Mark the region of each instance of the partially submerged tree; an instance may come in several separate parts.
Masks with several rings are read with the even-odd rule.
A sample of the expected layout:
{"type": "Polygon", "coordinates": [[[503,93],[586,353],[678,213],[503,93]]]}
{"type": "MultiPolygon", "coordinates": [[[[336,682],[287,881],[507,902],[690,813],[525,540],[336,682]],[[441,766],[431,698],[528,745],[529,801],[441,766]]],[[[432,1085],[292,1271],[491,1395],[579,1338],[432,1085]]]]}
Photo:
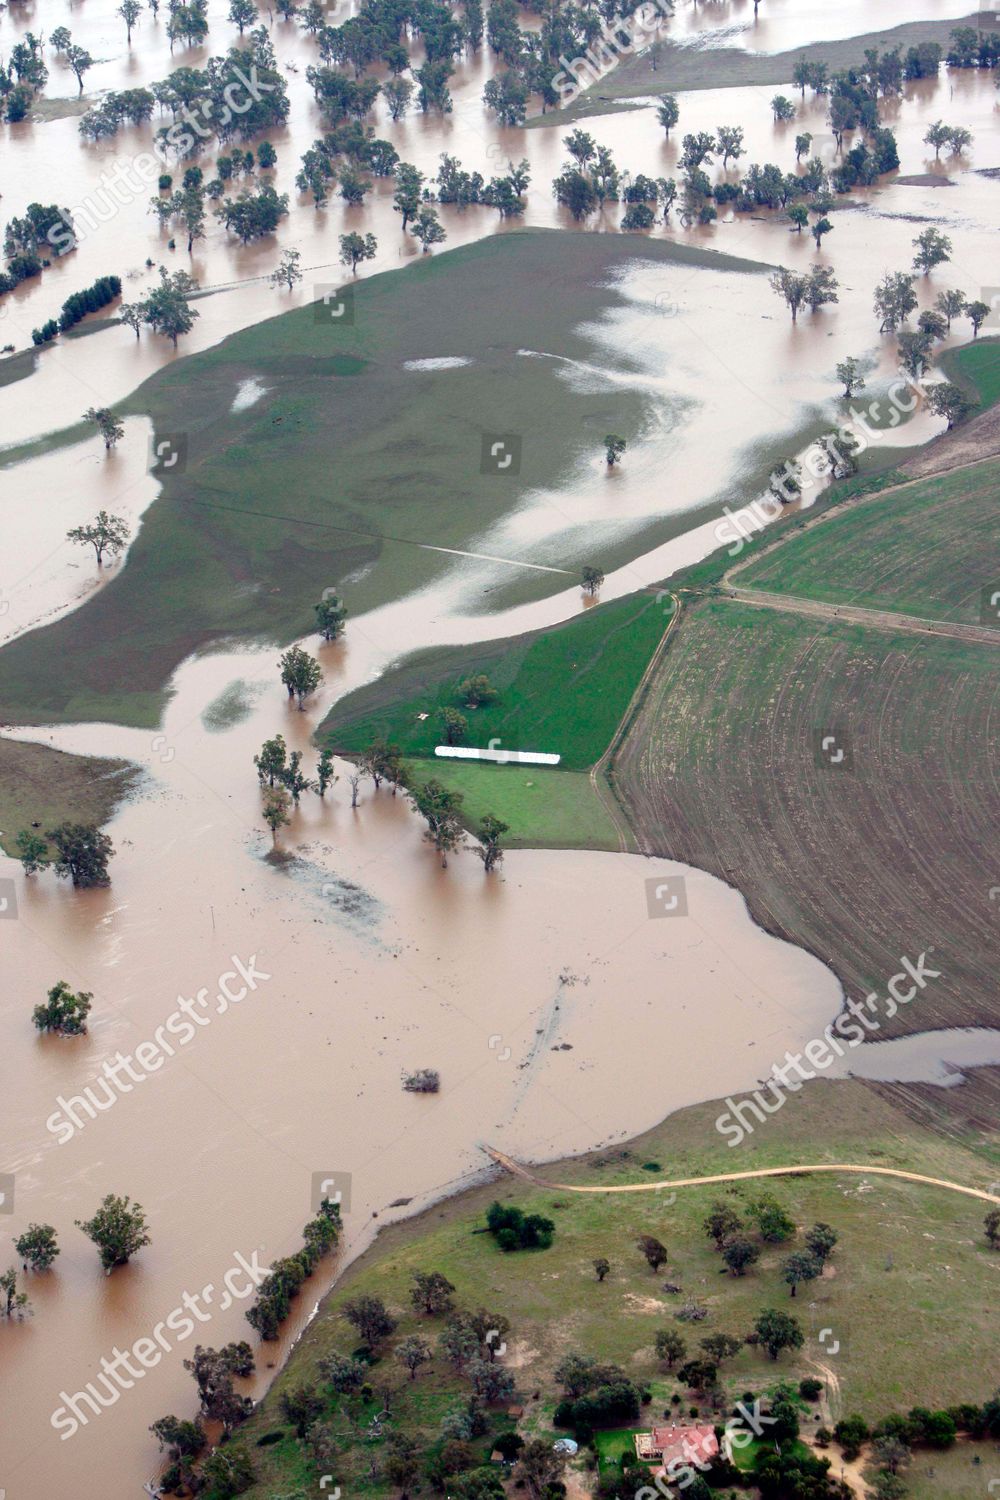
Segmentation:
{"type": "Polygon", "coordinates": [[[87,992],[74,993],[65,981],[60,980],[48,991],[46,1001],[34,1008],[32,1019],[34,1025],[39,1032],[50,1032],[65,1036],[84,1035],[87,1030],[87,1017],[92,1007],[93,995],[87,992]]]}
{"type": "Polygon", "coordinates": [[[102,509],[94,520],[87,525],[73,528],[66,533],[67,539],[73,542],[94,547],[98,567],[102,567],[105,554],[118,555],[126,546],[130,537],[130,532],[127,522],[121,517],[113,515],[102,509]]]}
{"type": "Polygon", "coordinates": [[[31,1223],[26,1231],[14,1240],[14,1247],[26,1270],[30,1268],[34,1272],[41,1273],[49,1269],[60,1252],[55,1229],[51,1226],[31,1223]]]}
{"type": "Polygon", "coordinates": [[[865,381],[861,373],[860,361],[854,356],[850,356],[836,365],[836,377],[842,384],[844,388],[843,394],[846,399],[852,398],[855,393],[865,388],[865,381]]]}
{"type": "Polygon", "coordinates": [[[462,794],[446,789],[437,779],[432,779],[412,789],[410,795],[415,810],[424,818],[428,825],[424,837],[441,856],[442,867],[447,867],[447,855],[461,847],[464,831],[460,816],[460,811],[463,800],[462,794]]]}
{"type": "Polygon", "coordinates": [[[297,249],[286,249],[282,254],[277,267],[268,278],[271,285],[277,287],[284,287],[290,292],[295,284],[302,280],[303,274],[300,268],[301,255],[297,249]]]}
{"type": "Polygon", "coordinates": [[[104,442],[106,451],[110,451],[124,435],[125,431],[124,423],[108,408],[100,408],[90,407],[84,414],[84,419],[96,426],[104,442]]]}
{"type": "Polygon", "coordinates": [[[63,878],[69,877],[75,887],[84,888],[109,885],[108,863],[114,852],[112,840],[94,825],[65,823],[46,831],[46,838],[57,847],[53,863],[56,874],[63,878]]]}
{"type": "Polygon", "coordinates": [[[107,1273],[119,1266],[126,1264],[136,1252],[151,1242],[143,1209],[129,1198],[107,1194],[92,1218],[86,1221],[74,1221],[78,1227],[92,1240],[99,1250],[102,1266],[107,1273]]]}
{"type": "Polygon", "coordinates": [[[606,461],[609,467],[614,465],[621,457],[627,445],[624,438],[616,434],[609,434],[604,438],[606,461]]]}
{"type": "Polygon", "coordinates": [[[279,828],[290,824],[290,797],[284,786],[273,786],[266,791],[262,808],[262,817],[272,833],[272,840],[276,845],[279,828]]]}
{"type": "Polygon", "coordinates": [[[509,831],[509,826],[493,815],[485,814],[476,835],[478,842],[474,847],[474,852],[483,862],[485,872],[489,873],[503,861],[504,853],[501,840],[504,834],[509,831]]]}
{"type": "Polygon", "coordinates": [[[289,698],[296,697],[299,711],[304,710],[304,700],[317,690],[323,675],[318,661],[298,646],[293,646],[283,654],[279,661],[282,682],[286,687],[289,698]]]}
{"type": "Polygon", "coordinates": [[[599,589],[604,581],[605,575],[601,569],[592,565],[585,565],[582,570],[581,578],[583,590],[593,597],[599,589]]]}
{"type": "Polygon", "coordinates": [[[339,639],[343,635],[348,611],[340,597],[333,590],[326,590],[320,602],[315,606],[316,626],[318,633],[328,642],[339,639]]]}

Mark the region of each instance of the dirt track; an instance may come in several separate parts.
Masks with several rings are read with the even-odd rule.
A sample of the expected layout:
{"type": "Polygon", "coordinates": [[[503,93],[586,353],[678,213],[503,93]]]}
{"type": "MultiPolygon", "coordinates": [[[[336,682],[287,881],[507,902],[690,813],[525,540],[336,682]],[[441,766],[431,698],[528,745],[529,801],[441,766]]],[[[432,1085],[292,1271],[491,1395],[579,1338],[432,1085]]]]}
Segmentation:
{"type": "Polygon", "coordinates": [[[494,1148],[484,1145],[484,1150],[499,1166],[533,1185],[562,1192],[589,1193],[629,1193],[655,1191],[682,1187],[710,1185],[771,1177],[797,1176],[818,1173],[873,1175],[918,1183],[955,1192],[994,1204],[1000,1204],[1000,1196],[948,1180],[892,1168],[855,1164],[800,1164],[702,1176],[631,1184],[593,1185],[571,1184],[549,1181],[494,1148]]]}

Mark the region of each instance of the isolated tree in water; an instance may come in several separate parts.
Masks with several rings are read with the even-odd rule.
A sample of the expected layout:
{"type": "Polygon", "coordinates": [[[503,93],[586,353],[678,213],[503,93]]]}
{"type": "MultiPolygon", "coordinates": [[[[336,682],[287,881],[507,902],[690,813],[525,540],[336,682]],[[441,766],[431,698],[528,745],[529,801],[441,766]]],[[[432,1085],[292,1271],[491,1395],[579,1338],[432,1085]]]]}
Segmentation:
{"type": "Polygon", "coordinates": [[[601,569],[591,565],[586,565],[582,571],[582,588],[593,597],[604,581],[605,575],[601,569]]]}
{"type": "Polygon", "coordinates": [[[333,767],[333,753],[329,748],[321,750],[316,769],[316,789],[319,796],[323,798],[328,787],[334,784],[338,779],[333,767]]]}
{"type": "Polygon", "coordinates": [[[28,1298],[26,1293],[17,1293],[17,1272],[15,1267],[11,1267],[5,1272],[0,1275],[0,1315],[10,1318],[23,1316],[28,1311],[28,1298]]]}
{"type": "Polygon", "coordinates": [[[130,47],[132,30],[140,18],[142,11],[142,7],[138,0],[122,0],[122,4],[118,8],[117,14],[125,21],[127,32],[127,43],[130,47]]]}
{"type": "Polygon", "coordinates": [[[350,266],[352,273],[356,273],[356,266],[361,261],[374,258],[377,252],[377,240],[374,234],[370,233],[364,236],[356,232],[340,235],[340,258],[342,263],[350,266]]]}
{"type": "Polygon", "coordinates": [[[450,791],[434,778],[415,789],[410,794],[415,808],[425,819],[428,826],[424,836],[441,856],[442,867],[447,867],[447,855],[461,846],[464,831],[460,819],[460,810],[463,799],[461,794],[450,791]]]}
{"type": "Polygon", "coordinates": [[[110,450],[124,436],[125,428],[123,423],[107,408],[98,408],[90,407],[84,414],[84,420],[93,423],[98,429],[104,441],[106,450],[110,450]]]}
{"type": "Polygon", "coordinates": [[[433,244],[444,242],[447,234],[439,221],[435,210],[429,206],[421,206],[411,227],[411,233],[421,241],[423,254],[427,252],[433,244]]]}
{"type": "Polygon", "coordinates": [[[296,697],[300,711],[304,709],[304,699],[314,693],[322,680],[322,673],[318,661],[298,646],[293,646],[280,657],[281,680],[286,687],[289,698],[296,697]]]}
{"type": "Polygon", "coordinates": [[[112,840],[94,825],[74,824],[66,822],[46,832],[46,838],[56,846],[54,865],[57,876],[71,878],[74,886],[83,888],[109,885],[110,881],[107,865],[114,852],[112,840]]]}
{"type": "Polygon", "coordinates": [[[252,758],[257,769],[260,782],[272,786],[281,781],[287,765],[287,754],[284,738],[279,734],[273,738],[265,741],[259,754],[252,758]]]}
{"type": "Polygon", "coordinates": [[[657,108],[657,119],[668,137],[671,129],[677,125],[679,118],[679,105],[675,95],[667,94],[657,108]]]}
{"type": "Polygon", "coordinates": [[[14,1240],[14,1247],[25,1268],[41,1273],[49,1269],[60,1252],[57,1242],[56,1231],[52,1226],[30,1223],[26,1232],[14,1240]]]}
{"type": "Polygon", "coordinates": [[[284,250],[277,267],[268,278],[271,285],[278,287],[284,286],[289,292],[296,283],[302,280],[303,273],[299,267],[301,257],[299,251],[295,249],[284,250]]]}
{"type": "Polygon", "coordinates": [[[609,434],[604,438],[607,465],[612,467],[620,458],[626,447],[626,440],[617,434],[609,434]]]}
{"type": "Polygon", "coordinates": [[[874,297],[874,309],[880,320],[880,332],[894,332],[916,308],[918,299],[913,286],[913,276],[906,272],[887,273],[876,287],[874,297]]]}
{"type": "Polygon", "coordinates": [[[84,1035],[87,1030],[87,1017],[92,1006],[93,994],[86,992],[74,993],[65,981],[60,980],[48,992],[46,1002],[35,1007],[32,1019],[37,1030],[41,1032],[53,1032],[60,1035],[84,1035]]]}
{"type": "Polygon", "coordinates": [[[290,799],[288,793],[283,786],[275,786],[266,791],[262,812],[263,819],[272,832],[272,840],[276,844],[278,829],[290,823],[289,809],[290,805],[290,799]]]}
{"type": "Polygon", "coordinates": [[[501,842],[503,835],[509,831],[509,826],[491,814],[487,814],[483,818],[476,836],[479,841],[474,847],[474,852],[483,862],[485,872],[489,874],[503,859],[504,853],[501,842]]]}
{"type": "Polygon", "coordinates": [[[152,1242],[147,1230],[145,1215],[140,1203],[132,1203],[130,1198],[108,1194],[92,1218],[87,1221],[73,1221],[94,1242],[100,1253],[101,1263],[106,1272],[127,1263],[136,1252],[152,1242]]]}
{"type": "Polygon", "coordinates": [[[836,377],[844,386],[844,397],[850,399],[856,392],[865,388],[865,381],[860,372],[860,363],[857,358],[851,356],[836,365],[836,377]]]}
{"type": "Polygon", "coordinates": [[[952,243],[950,239],[935,227],[931,226],[924,230],[912,242],[916,251],[913,262],[914,268],[923,272],[926,277],[934,267],[949,260],[951,255],[952,243]]]}
{"type": "Polygon", "coordinates": [[[317,630],[326,641],[337,640],[344,632],[347,610],[342,601],[336,593],[328,590],[315,608],[317,630]]]}
{"type": "Polygon", "coordinates": [[[129,527],[124,519],[101,509],[94,521],[84,526],[73,528],[66,533],[67,540],[94,547],[98,566],[102,567],[105,553],[116,555],[122,551],[128,543],[130,535],[129,527]]]}

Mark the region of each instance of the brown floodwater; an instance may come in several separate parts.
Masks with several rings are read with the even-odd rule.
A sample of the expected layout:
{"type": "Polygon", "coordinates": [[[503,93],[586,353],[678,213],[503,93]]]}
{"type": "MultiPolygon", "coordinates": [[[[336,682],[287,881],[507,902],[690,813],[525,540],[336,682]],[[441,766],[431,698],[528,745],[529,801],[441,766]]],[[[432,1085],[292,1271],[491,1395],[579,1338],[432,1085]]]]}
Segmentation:
{"type": "MultiPolygon", "coordinates": [[[[738,893],[699,871],[630,856],[542,851],[508,854],[501,879],[488,879],[468,852],[441,870],[403,800],[367,787],[354,811],[344,775],[323,803],[310,794],[279,842],[286,859],[270,862],[250,756],[278,729],[300,749],[333,699],[377,674],[405,648],[501,636],[566,618],[582,601],[557,575],[547,599],[482,615],[482,590],[507,576],[498,563],[443,556],[435,585],[352,619],[346,641],[321,651],[326,683],[306,715],[288,708],[269,650],[219,651],[182,664],[158,733],[88,724],[20,733],[79,752],[126,755],[147,769],[146,785],[110,826],[117,851],[110,891],[76,893],[0,859],[0,880],[13,880],[17,919],[0,921],[5,1124],[0,1170],[15,1175],[13,1234],[34,1220],[56,1224],[64,1248],[53,1274],[30,1281],[34,1316],[0,1330],[0,1366],[17,1408],[0,1432],[0,1483],[10,1500],[135,1494],[157,1464],[147,1425],[165,1412],[192,1413],[194,1385],[181,1366],[193,1346],[245,1336],[244,1303],[219,1308],[89,1424],[64,1441],[50,1417],[100,1372],[99,1360],[152,1335],[184,1297],[221,1282],[237,1255],[266,1261],[295,1249],[317,1174],[350,1174],[345,1254],[357,1253],[380,1223],[411,1211],[481,1171],[480,1141],[538,1160],[626,1138],[685,1104],[754,1086],[783,1054],[823,1029],[842,999],[834,977],[817,961],[755,928],[738,893]],[[161,1067],[61,1142],[60,1105],[95,1084],[105,1062],[152,1040],[178,1006],[252,958],[267,977],[243,1000],[209,1016],[161,1067]],[[104,1279],[91,1246],[73,1226],[109,1191],[132,1194],[148,1211],[154,1242],[127,1268],[104,1279]],[[29,1009],[58,977],[96,996],[87,1039],[39,1041],[30,1030],[29,1009]],[[685,878],[686,917],[649,917],[647,882],[685,878]],[[439,1096],[405,1094],[401,1074],[424,1065],[442,1073],[439,1096]]],[[[649,429],[615,479],[615,535],[630,534],[669,511],[695,518],[677,537],[608,576],[602,597],[624,594],[713,549],[718,539],[706,504],[745,503],[752,461],[834,406],[833,365],[850,352],[876,360],[873,386],[892,374],[892,346],[876,336],[870,289],[882,271],[906,265],[919,219],[938,221],[955,242],[954,263],[920,289],[924,304],[946,283],[975,296],[993,273],[997,186],[971,169],[996,165],[993,80],[963,75],[911,91],[894,122],[907,175],[928,169],[921,134],[942,113],[977,133],[971,160],[948,166],[953,188],[890,185],[858,196],[823,247],[842,284],[841,305],[793,328],[763,278],[641,261],[621,279],[622,304],[590,329],[596,358],[557,373],[596,392],[626,381],[648,397],[649,429]]],[[[3,472],[0,639],[80,605],[99,581],[61,537],[100,504],[137,520],[156,493],[146,469],[147,424],[135,419],[110,461],[94,440],[3,472]]],[[[279,243],[298,245],[313,277],[286,300],[260,281],[277,260],[273,242],[240,251],[214,229],[190,262],[203,286],[238,284],[206,300],[185,354],[314,294],[317,282],[338,280],[337,234],[357,223],[379,234],[378,271],[404,265],[417,248],[402,239],[384,182],[362,215],[294,203],[279,243]]],[[[173,357],[169,347],[116,330],[46,350],[33,377],[0,390],[1,440],[16,442],[75,420],[86,406],[117,400],[173,357]]],[[[564,154],[556,131],[495,131],[478,102],[490,61],[482,57],[457,75],[452,117],[378,125],[405,157],[432,173],[444,149],[486,173],[528,155],[534,176],[526,223],[563,224],[548,190],[564,154]]],[[[189,265],[156,230],[142,192],[7,307],[0,338],[21,345],[71,290],[118,269],[133,296],[146,284],[145,257],[189,265]]],[[[99,193],[101,170],[146,142],[140,134],[97,149],[80,145],[74,118],[4,129],[0,142],[4,216],[40,196],[78,206],[99,193]]],[[[501,557],[572,556],[579,536],[609,527],[604,466],[582,465],[557,491],[530,493],[475,548],[501,557]]],[[[46,2],[0,18],[0,40],[66,23],[99,61],[87,92],[163,77],[171,64],[162,26],[145,14],[130,55],[117,17],[46,2]]],[[[774,49],[867,26],[863,11],[765,2],[756,27],[748,3],[680,9],[672,34],[774,49]]],[[[768,87],[683,95],[681,132],[742,123],[751,159],[792,162],[792,133],[771,126],[768,87]]],[[[811,245],[767,217],[669,235],[752,259],[808,265],[811,245]]],[[[632,171],[676,172],[677,155],[647,110],[581,122],[632,171]]],[[[273,25],[279,60],[297,65],[289,130],[276,137],[281,191],[320,126],[303,79],[312,48],[290,25],[273,25]]],[[[257,1393],[331,1279],[332,1267],[312,1278],[279,1345],[263,1345],[257,1393]]],[[[441,210],[452,245],[496,230],[493,212],[441,210]]],[[[939,425],[921,411],[905,429],[905,442],[927,438],[939,425]]],[[[807,102],[797,127],[823,132],[822,109],[807,102]]],[[[212,52],[232,31],[213,5],[212,52]]],[[[75,92],[53,60],[49,95],[75,92]]],[[[884,26],[912,17],[897,3],[879,11],[884,26]]],[[[619,209],[591,227],[614,229],[619,209]]],[[[931,3],[925,15],[962,14],[931,3]]]]}

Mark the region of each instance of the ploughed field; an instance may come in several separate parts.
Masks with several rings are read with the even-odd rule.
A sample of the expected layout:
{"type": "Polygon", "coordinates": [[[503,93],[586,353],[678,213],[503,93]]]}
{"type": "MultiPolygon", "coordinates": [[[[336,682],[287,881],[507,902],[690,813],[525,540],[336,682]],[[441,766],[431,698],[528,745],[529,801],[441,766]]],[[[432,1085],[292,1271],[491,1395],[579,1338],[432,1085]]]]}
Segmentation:
{"type": "MultiPolygon", "coordinates": [[[[1000,717],[1000,653],[990,643],[936,638],[919,633],[847,624],[832,612],[817,620],[757,604],[709,596],[688,605],[613,767],[614,784],[644,850],[696,863],[740,887],[756,920],[828,961],[854,998],[884,987],[903,959],[923,953],[941,974],[882,1027],[885,1034],[995,1022],[997,840],[1000,800],[996,771],[1000,717]]],[[[995,465],[984,464],[869,501],[795,534],[736,575],[733,582],[825,600],[861,602],[882,609],[971,622],[996,553],[995,465]]]]}

